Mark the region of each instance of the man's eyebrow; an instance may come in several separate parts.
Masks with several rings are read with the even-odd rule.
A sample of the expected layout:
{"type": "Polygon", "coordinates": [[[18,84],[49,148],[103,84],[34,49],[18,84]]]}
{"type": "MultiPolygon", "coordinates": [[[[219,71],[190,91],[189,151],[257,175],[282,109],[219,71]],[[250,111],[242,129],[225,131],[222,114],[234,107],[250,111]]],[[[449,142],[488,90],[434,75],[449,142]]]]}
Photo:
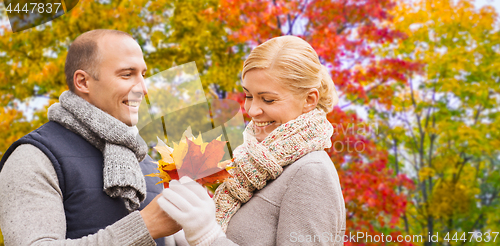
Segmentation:
{"type": "MultiPolygon", "coordinates": [[[[125,71],[129,71],[131,72],[138,71],[138,69],[137,68],[129,67],[127,68],[123,68],[116,71],[116,74],[118,74],[125,71]]],[[[146,72],[147,71],[147,67],[146,70],[145,68],[143,72],[146,72]]]]}
{"type": "Polygon", "coordinates": [[[134,71],[138,69],[131,67],[128,68],[124,68],[117,70],[117,73],[124,71],[134,71]]]}

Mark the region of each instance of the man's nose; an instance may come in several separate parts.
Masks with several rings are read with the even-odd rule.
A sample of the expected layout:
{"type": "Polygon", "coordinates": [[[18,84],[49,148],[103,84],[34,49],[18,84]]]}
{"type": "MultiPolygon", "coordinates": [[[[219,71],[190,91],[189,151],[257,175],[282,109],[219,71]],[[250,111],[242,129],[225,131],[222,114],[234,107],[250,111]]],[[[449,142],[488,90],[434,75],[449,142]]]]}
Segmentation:
{"type": "Polygon", "coordinates": [[[133,87],[132,91],[135,93],[141,93],[142,95],[146,95],[148,93],[147,88],[146,86],[144,77],[141,76],[137,79],[139,80],[135,86],[133,87]]]}

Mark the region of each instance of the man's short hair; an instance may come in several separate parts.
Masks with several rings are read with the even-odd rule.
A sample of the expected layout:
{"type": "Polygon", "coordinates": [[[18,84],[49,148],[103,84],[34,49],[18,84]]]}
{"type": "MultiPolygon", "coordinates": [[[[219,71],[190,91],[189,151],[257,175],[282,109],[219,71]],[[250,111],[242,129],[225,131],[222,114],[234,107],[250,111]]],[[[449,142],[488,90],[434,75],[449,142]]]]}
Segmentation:
{"type": "Polygon", "coordinates": [[[98,40],[104,36],[109,34],[126,36],[133,38],[130,34],[118,30],[100,29],[90,31],[86,32],[76,38],[74,42],[70,46],[67,56],[65,66],[65,70],[66,82],[70,90],[74,92],[75,89],[73,80],[74,74],[77,70],[82,70],[88,73],[94,80],[99,80],[99,69],[102,57],[99,53],[98,44],[98,40]]]}

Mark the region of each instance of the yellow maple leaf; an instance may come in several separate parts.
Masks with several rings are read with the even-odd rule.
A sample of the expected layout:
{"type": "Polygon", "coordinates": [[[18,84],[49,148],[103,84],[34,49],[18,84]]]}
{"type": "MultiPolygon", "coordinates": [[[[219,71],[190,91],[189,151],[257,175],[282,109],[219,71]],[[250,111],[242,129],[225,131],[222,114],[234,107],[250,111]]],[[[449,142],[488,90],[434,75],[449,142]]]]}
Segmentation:
{"type": "Polygon", "coordinates": [[[192,133],[191,127],[188,127],[187,129],[182,135],[181,139],[178,144],[174,142],[173,141],[174,147],[174,149],[172,154],[173,160],[177,169],[179,169],[182,167],[183,161],[188,151],[188,147],[187,140],[188,139],[192,141],[196,144],[200,146],[201,146],[202,152],[203,153],[208,143],[204,143],[202,137],[201,133],[199,134],[197,138],[196,139],[192,133]]]}
{"type": "Polygon", "coordinates": [[[161,159],[158,164],[162,167],[162,169],[166,171],[175,169],[175,164],[173,156],[173,149],[167,145],[160,139],[157,136],[157,141],[158,141],[157,145],[153,148],[156,150],[160,153],[161,159]]]}
{"type": "Polygon", "coordinates": [[[154,173],[146,175],[147,176],[154,177],[158,177],[162,180],[156,184],[163,183],[169,183],[171,179],[170,175],[166,171],[171,171],[176,169],[176,168],[173,156],[173,149],[167,145],[160,139],[157,136],[157,141],[158,141],[157,145],[153,148],[156,150],[160,153],[161,159],[157,164],[158,166],[157,171],[158,169],[159,173],[154,173]]]}
{"type": "Polygon", "coordinates": [[[160,154],[162,158],[161,161],[165,163],[174,163],[174,160],[172,156],[173,152],[173,149],[167,146],[157,146],[153,148],[156,149],[160,154]]]}
{"type": "Polygon", "coordinates": [[[201,146],[201,152],[204,153],[206,146],[210,143],[204,143],[202,137],[201,133],[198,134],[200,135],[196,138],[192,140],[195,144],[201,146]]]}
{"type": "Polygon", "coordinates": [[[186,142],[181,141],[179,144],[173,143],[174,145],[173,158],[177,168],[180,168],[182,165],[183,160],[188,151],[188,147],[186,142]]]}

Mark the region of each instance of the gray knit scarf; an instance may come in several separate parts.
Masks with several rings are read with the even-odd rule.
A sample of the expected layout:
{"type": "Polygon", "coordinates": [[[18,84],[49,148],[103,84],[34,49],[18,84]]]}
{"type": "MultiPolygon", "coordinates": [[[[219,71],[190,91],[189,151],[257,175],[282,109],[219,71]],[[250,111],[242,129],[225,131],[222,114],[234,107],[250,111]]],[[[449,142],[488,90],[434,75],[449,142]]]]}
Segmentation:
{"type": "Polygon", "coordinates": [[[139,208],[140,204],[146,197],[146,186],[144,177],[139,164],[145,157],[147,153],[147,145],[139,135],[136,127],[129,127],[125,124],[117,119],[91,104],[82,98],[70,91],[64,91],[59,98],[60,103],[53,104],[48,110],[48,119],[56,122],[82,137],[102,152],[104,160],[103,172],[104,190],[107,195],[114,198],[118,196],[122,198],[128,211],[133,211],[139,208]]]}

